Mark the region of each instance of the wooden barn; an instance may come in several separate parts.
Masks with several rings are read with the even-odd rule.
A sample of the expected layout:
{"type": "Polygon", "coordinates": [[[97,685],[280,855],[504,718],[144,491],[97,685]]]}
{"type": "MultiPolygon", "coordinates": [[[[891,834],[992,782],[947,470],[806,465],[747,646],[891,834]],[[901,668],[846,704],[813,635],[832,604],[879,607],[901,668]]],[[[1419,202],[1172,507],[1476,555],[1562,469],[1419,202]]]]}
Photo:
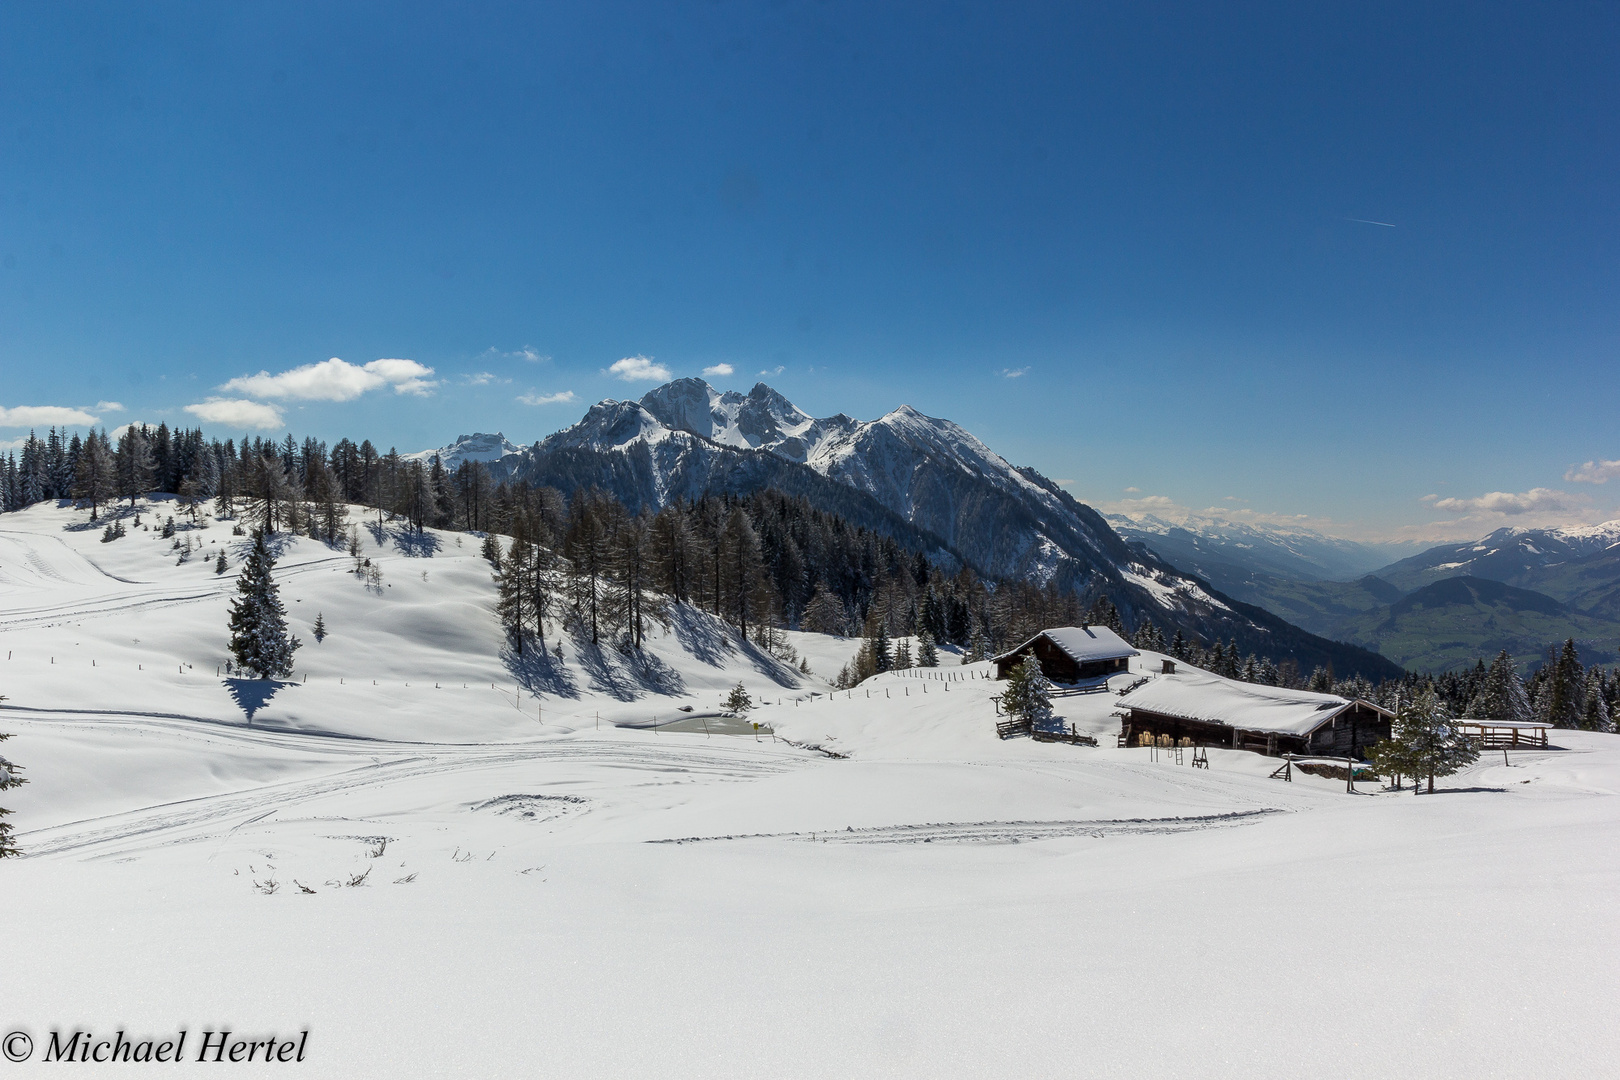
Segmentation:
{"type": "Polygon", "coordinates": [[[1129,657],[1141,655],[1110,628],[1102,626],[1048,628],[1013,649],[993,658],[998,679],[1007,679],[1014,668],[1033,652],[1045,677],[1055,683],[1070,684],[1099,679],[1127,670],[1129,657]]]}
{"type": "Polygon", "coordinates": [[[1365,700],[1242,682],[1195,669],[1158,676],[1119,698],[1117,709],[1122,716],[1121,745],[1138,745],[1143,735],[1168,736],[1177,743],[1186,738],[1196,745],[1238,748],[1273,755],[1288,753],[1364,758],[1371,745],[1390,736],[1393,713],[1365,700]]]}

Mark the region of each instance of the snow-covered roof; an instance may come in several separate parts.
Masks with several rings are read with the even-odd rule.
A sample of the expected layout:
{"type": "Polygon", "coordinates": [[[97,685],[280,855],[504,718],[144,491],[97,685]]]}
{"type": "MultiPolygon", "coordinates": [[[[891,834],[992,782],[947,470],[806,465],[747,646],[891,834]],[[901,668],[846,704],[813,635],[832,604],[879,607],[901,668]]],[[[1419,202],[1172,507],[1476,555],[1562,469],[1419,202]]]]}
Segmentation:
{"type": "Polygon", "coordinates": [[[1136,656],[1141,654],[1107,626],[1094,626],[1049,628],[994,659],[1000,660],[1018,653],[1040,637],[1046,637],[1066,654],[1079,663],[1136,656]]]}
{"type": "Polygon", "coordinates": [[[1119,698],[1118,708],[1139,709],[1179,718],[1226,725],[1241,730],[1305,735],[1353,705],[1351,700],[1335,695],[1288,689],[1238,681],[1194,669],[1171,675],[1161,675],[1119,698]]]}

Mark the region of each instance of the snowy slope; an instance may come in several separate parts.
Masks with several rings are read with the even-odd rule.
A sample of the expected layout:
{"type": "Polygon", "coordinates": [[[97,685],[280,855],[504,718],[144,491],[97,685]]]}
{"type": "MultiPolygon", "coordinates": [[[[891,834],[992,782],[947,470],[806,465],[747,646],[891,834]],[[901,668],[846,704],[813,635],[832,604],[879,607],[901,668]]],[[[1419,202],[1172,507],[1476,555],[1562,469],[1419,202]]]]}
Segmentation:
{"type": "MultiPolygon", "coordinates": [[[[433,546],[362,532],[384,580],[371,591],[322,545],[290,542],[277,569],[310,681],[279,685],[249,725],[225,681],[204,668],[223,649],[225,581],[142,529],[106,546],[69,511],[41,507],[1,518],[0,725],[30,784],[4,794],[28,857],[0,863],[7,943],[0,1016],[43,1049],[52,1030],[142,1034],[229,1028],[242,1039],[310,1032],[301,1076],[1064,1076],[1293,1077],[1342,1064],[1428,1076],[1605,1075],[1620,1043],[1611,1015],[1612,958],[1620,948],[1620,737],[1559,731],[1556,750],[1490,757],[1429,799],[1299,775],[1289,784],[1267,778],[1274,760],[1214,749],[1209,771],[1113,744],[1112,694],[1057,699],[1064,721],[1100,736],[1098,749],[995,738],[994,683],[979,664],[883,675],[839,694],[737,645],[695,614],[654,640],[654,663],[639,670],[565,642],[566,661],[524,690],[497,656],[488,576],[471,537],[432,533],[433,546]],[[776,734],[708,714],[723,687],[740,679],[765,703],[750,716],[776,734]],[[333,636],[310,642],[311,607],[324,613],[333,636]],[[690,703],[678,726],[614,727],[659,719],[690,703]],[[1511,934],[1465,933],[1466,922],[1514,928],[1511,934]]],[[[823,675],[851,656],[857,642],[797,634],[789,638],[823,675]]],[[[205,553],[243,542],[218,521],[201,532],[205,553]]]]}

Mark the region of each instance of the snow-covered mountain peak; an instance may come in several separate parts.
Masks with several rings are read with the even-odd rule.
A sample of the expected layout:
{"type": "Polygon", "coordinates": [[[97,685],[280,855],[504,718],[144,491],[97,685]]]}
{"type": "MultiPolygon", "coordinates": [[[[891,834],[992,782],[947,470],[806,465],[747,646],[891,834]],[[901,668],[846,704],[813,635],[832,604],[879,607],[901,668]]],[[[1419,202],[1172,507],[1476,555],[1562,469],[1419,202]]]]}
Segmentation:
{"type": "Polygon", "coordinates": [[[494,462],[508,455],[520,453],[523,448],[509,441],[501,432],[465,434],[461,435],[450,444],[444,447],[402,455],[405,460],[415,460],[430,464],[435,456],[440,459],[445,469],[453,472],[464,462],[494,462]]]}

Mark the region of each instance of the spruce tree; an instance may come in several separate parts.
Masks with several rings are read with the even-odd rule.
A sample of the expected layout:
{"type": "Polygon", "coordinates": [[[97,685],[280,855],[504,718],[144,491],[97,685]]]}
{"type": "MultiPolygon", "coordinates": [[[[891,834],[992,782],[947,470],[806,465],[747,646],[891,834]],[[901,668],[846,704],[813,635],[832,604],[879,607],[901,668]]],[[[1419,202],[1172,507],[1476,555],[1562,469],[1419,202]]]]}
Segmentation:
{"type": "Polygon", "coordinates": [[[1543,720],[1558,728],[1577,728],[1581,726],[1586,698],[1585,675],[1573,639],[1568,639],[1555,659],[1551,660],[1551,669],[1539,702],[1543,720]]]}
{"type": "Polygon", "coordinates": [[[1040,668],[1039,662],[1033,655],[1029,655],[1010,672],[1007,689],[1001,695],[1001,707],[1009,716],[1036,727],[1049,720],[1052,715],[1049,692],[1049,683],[1040,668]]]}
{"type": "MultiPolygon", "coordinates": [[[[20,855],[20,850],[13,844],[12,827],[4,819],[11,812],[0,806],[0,858],[20,855]]],[[[12,789],[27,782],[17,774],[21,768],[0,755],[0,791],[12,789]]],[[[0,742],[4,742],[12,736],[0,731],[0,742]]]]}
{"type": "Polygon", "coordinates": [[[1511,723],[1526,722],[1533,719],[1532,709],[1522,681],[1517,674],[1511,655],[1504,649],[1499,653],[1486,672],[1479,691],[1468,704],[1467,715],[1474,719],[1511,723]]]}
{"type": "Polygon", "coordinates": [[[242,567],[238,581],[238,597],[232,601],[230,615],[230,652],[240,667],[261,679],[290,676],[293,666],[293,652],[302,644],[287,631],[285,608],[281,602],[271,572],[275,564],[262,529],[254,533],[254,542],[242,567]]]}
{"type": "Polygon", "coordinates": [[[1400,708],[1392,726],[1392,737],[1372,748],[1371,757],[1379,771],[1428,778],[1428,791],[1433,792],[1435,778],[1450,775],[1478,760],[1479,750],[1474,741],[1457,733],[1441,705],[1432,687],[1425,687],[1414,699],[1400,708]]]}
{"type": "Polygon", "coordinates": [[[312,631],[314,637],[318,644],[322,642],[327,634],[323,613],[318,613],[312,631]]]}
{"type": "Polygon", "coordinates": [[[939,656],[933,637],[925,632],[919,636],[919,641],[917,661],[917,666],[924,668],[934,668],[939,666],[939,656]]]}
{"type": "Polygon", "coordinates": [[[746,713],[754,704],[750,695],[740,681],[732,689],[723,703],[723,708],[729,712],[740,714],[746,713]]]}
{"type": "Polygon", "coordinates": [[[914,665],[909,640],[902,639],[895,650],[893,665],[894,669],[899,670],[909,669],[914,665]]]}

